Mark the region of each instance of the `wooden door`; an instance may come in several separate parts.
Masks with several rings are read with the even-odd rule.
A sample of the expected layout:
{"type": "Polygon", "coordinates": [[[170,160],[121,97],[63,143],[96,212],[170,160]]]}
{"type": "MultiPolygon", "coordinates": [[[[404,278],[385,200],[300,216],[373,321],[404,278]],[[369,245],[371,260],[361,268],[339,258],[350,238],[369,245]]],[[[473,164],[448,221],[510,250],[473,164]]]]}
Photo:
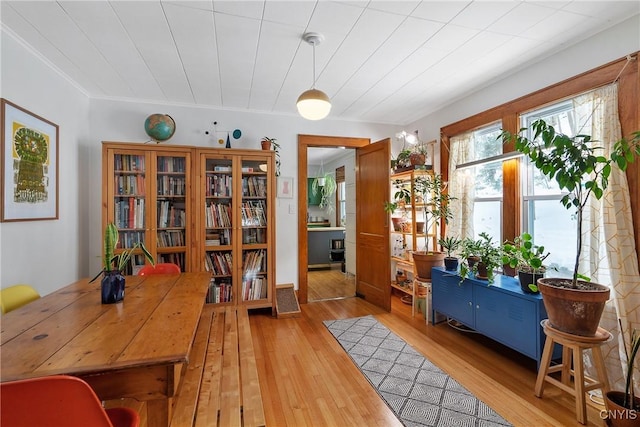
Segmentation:
{"type": "Polygon", "coordinates": [[[390,139],[385,139],[356,150],[356,198],[357,202],[356,225],[356,295],[390,312],[390,298],[391,294],[390,281],[389,215],[384,209],[384,202],[389,200],[390,139]]]}

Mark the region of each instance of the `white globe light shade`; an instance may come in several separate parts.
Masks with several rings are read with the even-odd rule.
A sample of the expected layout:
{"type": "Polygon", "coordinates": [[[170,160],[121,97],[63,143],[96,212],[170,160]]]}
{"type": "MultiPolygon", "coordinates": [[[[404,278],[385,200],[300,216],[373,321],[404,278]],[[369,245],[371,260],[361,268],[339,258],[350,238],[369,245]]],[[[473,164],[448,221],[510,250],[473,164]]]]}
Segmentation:
{"type": "Polygon", "coordinates": [[[300,115],[309,120],[320,120],[325,118],[329,113],[331,109],[331,105],[329,97],[322,91],[315,89],[311,89],[302,93],[297,100],[297,108],[300,115]]]}

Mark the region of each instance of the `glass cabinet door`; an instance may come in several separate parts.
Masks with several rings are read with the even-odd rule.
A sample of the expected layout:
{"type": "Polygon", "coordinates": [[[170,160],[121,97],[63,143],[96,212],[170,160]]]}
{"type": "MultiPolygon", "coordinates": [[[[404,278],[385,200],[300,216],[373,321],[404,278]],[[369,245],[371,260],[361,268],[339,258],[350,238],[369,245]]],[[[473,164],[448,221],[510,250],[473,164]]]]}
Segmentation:
{"type": "Polygon", "coordinates": [[[156,199],[155,214],[156,236],[156,262],[161,263],[173,263],[180,266],[181,271],[188,271],[187,249],[188,233],[187,225],[189,216],[187,175],[189,170],[189,158],[186,154],[158,153],[156,157],[156,186],[155,191],[156,199]]]}
{"type": "Polygon", "coordinates": [[[267,166],[264,160],[243,158],[241,162],[241,204],[240,208],[242,237],[242,285],[241,294],[242,301],[266,300],[268,296],[267,258],[268,228],[267,166]]]}
{"type": "MultiPolygon", "coordinates": [[[[130,248],[139,243],[149,244],[149,237],[145,233],[147,217],[147,202],[148,190],[147,175],[148,159],[145,153],[125,152],[114,152],[113,157],[113,167],[114,191],[112,219],[119,231],[119,240],[116,249],[130,248]]],[[[127,264],[124,274],[135,274],[144,263],[144,256],[140,253],[132,256],[132,262],[127,264]]]]}
{"type": "Polygon", "coordinates": [[[224,303],[233,301],[233,228],[234,224],[233,211],[233,158],[217,158],[205,156],[204,161],[205,176],[204,180],[204,194],[205,202],[204,223],[205,269],[213,274],[207,299],[207,303],[224,303]]]}

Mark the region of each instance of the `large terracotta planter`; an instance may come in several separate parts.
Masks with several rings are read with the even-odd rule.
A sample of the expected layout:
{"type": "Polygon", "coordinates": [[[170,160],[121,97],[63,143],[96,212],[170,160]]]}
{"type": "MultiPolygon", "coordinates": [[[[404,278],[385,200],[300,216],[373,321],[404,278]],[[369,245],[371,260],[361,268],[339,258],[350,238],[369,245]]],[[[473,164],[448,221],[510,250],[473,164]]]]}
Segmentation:
{"type": "Polygon", "coordinates": [[[444,267],[444,259],[447,253],[441,252],[435,252],[415,251],[412,254],[414,263],[417,271],[418,279],[422,281],[430,281],[431,277],[431,271],[432,267],[444,267]]]}
{"type": "Polygon", "coordinates": [[[556,329],[571,334],[590,337],[595,335],[606,302],[609,298],[610,288],[600,284],[578,281],[579,287],[591,288],[589,290],[568,288],[555,286],[551,283],[558,281],[566,281],[571,279],[549,278],[542,278],[537,281],[550,324],[556,329]]]}
{"type": "Polygon", "coordinates": [[[607,409],[607,418],[606,422],[607,426],[616,427],[637,427],[640,423],[640,397],[634,397],[634,409],[629,409],[622,406],[624,397],[624,393],[620,391],[608,391],[605,396],[607,409]]]}

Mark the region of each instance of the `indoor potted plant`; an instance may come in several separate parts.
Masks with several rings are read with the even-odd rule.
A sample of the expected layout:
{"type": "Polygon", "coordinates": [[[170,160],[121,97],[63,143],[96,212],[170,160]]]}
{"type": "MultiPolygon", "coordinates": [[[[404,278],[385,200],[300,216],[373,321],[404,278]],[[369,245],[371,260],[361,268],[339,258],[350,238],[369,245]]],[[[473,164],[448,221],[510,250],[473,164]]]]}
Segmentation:
{"type": "Polygon", "coordinates": [[[414,180],[413,193],[414,199],[421,199],[425,227],[425,231],[424,235],[425,243],[423,250],[413,250],[412,255],[419,279],[427,279],[426,281],[431,278],[431,268],[435,266],[444,266],[445,253],[429,249],[429,231],[435,226],[437,229],[443,219],[447,224],[452,215],[449,204],[452,199],[446,192],[446,182],[443,181],[441,175],[428,173],[422,175],[418,175],[414,180]]]}
{"type": "Polygon", "coordinates": [[[542,262],[549,256],[549,252],[545,253],[545,248],[534,244],[532,236],[528,233],[524,233],[520,236],[515,237],[513,241],[505,241],[502,246],[502,263],[516,270],[522,290],[526,293],[538,293],[537,279],[544,277],[546,271],[546,267],[542,262]]]}
{"type": "MultiPolygon", "coordinates": [[[[629,426],[637,426],[640,418],[640,397],[635,396],[634,391],[634,383],[633,379],[635,359],[640,349],[640,332],[636,329],[632,329],[629,334],[629,346],[624,340],[624,346],[626,361],[625,391],[608,391],[605,396],[607,401],[606,406],[608,410],[608,418],[607,422],[609,426],[618,427],[629,426]]],[[[623,331],[621,322],[619,319],[620,330],[623,331]]]]}
{"type": "Polygon", "coordinates": [[[568,209],[575,209],[577,221],[576,255],[572,279],[556,278],[547,278],[539,279],[538,284],[551,325],[564,332],[582,336],[595,336],[604,306],[610,295],[610,287],[590,282],[578,273],[582,243],[582,219],[584,209],[591,195],[600,199],[608,185],[608,180],[612,167],[616,166],[625,171],[628,163],[634,160],[634,155],[640,155],[640,131],[635,132],[631,142],[624,139],[618,141],[609,157],[598,155],[589,135],[577,135],[572,137],[556,132],[554,128],[543,120],[536,120],[531,126],[534,135],[533,140],[521,135],[527,128],[520,129],[520,134],[515,135],[504,130],[499,137],[505,142],[513,141],[516,150],[526,155],[545,176],[556,181],[560,189],[568,192],[560,201],[568,209]]]}
{"type": "Polygon", "coordinates": [[[102,304],[116,303],[124,298],[125,278],[122,273],[134,253],[136,249],[140,248],[146,259],[154,266],[155,262],[152,256],[142,242],[137,243],[131,248],[124,249],[119,253],[114,253],[119,240],[119,233],[115,224],[111,222],[107,224],[104,234],[104,241],[103,270],[90,281],[92,282],[102,274],[101,287],[102,304]]]}
{"type": "Polygon", "coordinates": [[[279,150],[280,146],[277,142],[277,138],[270,138],[265,136],[261,140],[261,146],[262,150],[269,150],[273,149],[275,153],[275,164],[276,168],[275,175],[278,176],[280,175],[280,159],[279,150]]]}
{"type": "Polygon", "coordinates": [[[456,237],[448,236],[443,238],[440,238],[438,242],[446,252],[446,257],[444,258],[445,268],[448,271],[456,271],[459,263],[458,258],[454,255],[461,245],[463,241],[456,237]]]}
{"type": "Polygon", "coordinates": [[[397,209],[402,209],[404,214],[400,217],[391,217],[395,232],[396,231],[403,231],[403,226],[407,221],[404,210],[404,206],[411,203],[411,193],[408,183],[398,179],[394,181],[393,185],[396,190],[394,194],[392,202],[385,202],[384,208],[386,212],[393,214],[397,209]]]}
{"type": "Polygon", "coordinates": [[[486,280],[490,283],[494,283],[494,270],[502,264],[502,257],[500,248],[495,243],[492,237],[485,232],[479,234],[480,238],[472,242],[466,241],[466,247],[475,258],[470,262],[469,257],[463,259],[460,265],[460,271],[461,281],[468,277],[471,272],[476,279],[486,280]]]}

